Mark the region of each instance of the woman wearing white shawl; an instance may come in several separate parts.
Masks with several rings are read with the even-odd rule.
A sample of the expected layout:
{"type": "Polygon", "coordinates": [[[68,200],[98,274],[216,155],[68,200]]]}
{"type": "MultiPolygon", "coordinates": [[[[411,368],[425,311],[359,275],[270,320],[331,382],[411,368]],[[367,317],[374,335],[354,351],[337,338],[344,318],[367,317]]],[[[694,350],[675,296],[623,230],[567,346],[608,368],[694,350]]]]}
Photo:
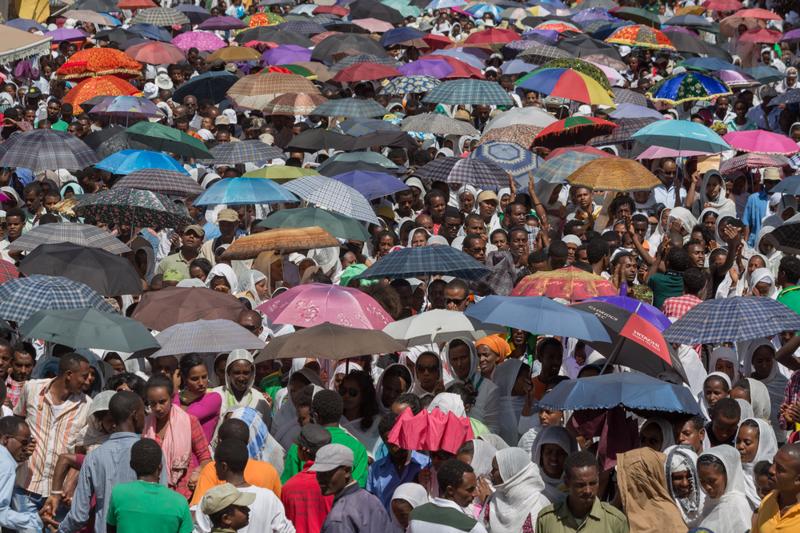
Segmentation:
{"type": "Polygon", "coordinates": [[[685,244],[690,240],[693,227],[697,224],[697,220],[688,209],[681,207],[675,207],[669,212],[667,232],[674,229],[682,235],[684,243],[685,244]]]}
{"type": "Polygon", "coordinates": [[[699,197],[692,205],[692,214],[697,215],[708,208],[716,210],[719,217],[724,216],[736,216],[736,207],[734,202],[726,197],[726,191],[725,184],[722,177],[718,171],[714,170],[709,170],[703,176],[698,193],[699,197]]]}
{"type": "Polygon", "coordinates": [[[480,439],[474,439],[469,442],[471,442],[473,451],[472,457],[469,463],[475,472],[475,476],[490,476],[492,471],[492,462],[498,450],[488,442],[480,439]]]}
{"type": "Polygon", "coordinates": [[[723,372],[715,371],[708,374],[703,383],[703,389],[698,397],[698,402],[700,406],[702,415],[708,420],[710,420],[710,410],[719,398],[728,396],[732,387],[732,382],[729,376],[723,372]],[[709,398],[717,396],[718,388],[721,382],[721,387],[722,395],[711,402],[709,398]]]}
{"type": "Polygon", "coordinates": [[[403,483],[396,488],[391,499],[390,509],[390,513],[393,525],[395,525],[399,532],[405,532],[408,526],[410,512],[415,508],[429,502],[427,492],[422,485],[415,483],[403,483]]]}
{"type": "Polygon", "coordinates": [[[253,304],[252,307],[254,308],[262,303],[267,298],[262,298],[262,295],[266,296],[268,289],[268,283],[267,276],[259,270],[250,269],[246,270],[240,284],[238,296],[246,298],[253,304]]]}
{"type": "Polygon", "coordinates": [[[513,447],[498,451],[493,462],[497,466],[491,470],[495,491],[488,502],[487,511],[488,516],[485,522],[490,533],[514,533],[533,530],[539,512],[551,503],[543,493],[545,485],[537,465],[531,462],[530,456],[520,448],[513,447]]]}
{"type": "Polygon", "coordinates": [[[480,421],[488,427],[490,431],[495,432],[500,430],[501,406],[501,395],[496,383],[489,379],[482,376],[478,369],[478,355],[473,341],[465,338],[456,338],[447,343],[442,354],[447,365],[446,369],[453,379],[449,382],[445,381],[446,387],[454,382],[459,383],[471,383],[477,393],[475,403],[470,410],[470,417],[480,421]],[[463,378],[456,375],[453,370],[450,358],[450,349],[455,343],[457,347],[465,345],[469,352],[470,364],[468,374],[463,378]]]}
{"type": "Polygon", "coordinates": [[[457,203],[456,207],[466,216],[466,215],[477,212],[477,202],[478,190],[471,185],[463,185],[456,191],[457,203]]]}
{"type": "Polygon", "coordinates": [[[735,383],[740,378],[738,357],[735,350],[729,347],[722,346],[714,349],[711,353],[709,359],[709,369],[713,372],[723,372],[728,376],[730,384],[735,383]]]}
{"type": "Polygon", "coordinates": [[[747,295],[762,296],[768,297],[773,299],[777,298],[778,292],[775,285],[775,279],[771,271],[766,268],[758,268],[752,272],[749,278],[748,283],[749,290],[747,295]]]}
{"type": "Polygon", "coordinates": [[[768,422],[760,419],[743,417],[736,438],[736,448],[740,453],[747,497],[753,510],[757,509],[761,501],[755,482],[754,469],[756,464],[762,461],[772,461],[778,450],[775,434],[768,422]]]}
{"type": "Polygon", "coordinates": [[[410,248],[414,247],[418,247],[427,246],[427,242],[431,235],[425,228],[419,227],[420,228],[415,228],[409,232],[406,246],[410,248]]]}
{"type": "Polygon", "coordinates": [[[286,393],[283,401],[279,401],[276,394],[276,404],[273,408],[273,417],[271,425],[271,434],[284,449],[288,450],[295,441],[301,430],[298,421],[298,414],[294,403],[300,390],[311,384],[321,386],[321,381],[318,374],[309,368],[304,368],[306,359],[294,359],[293,364],[293,370],[290,374],[286,393]],[[301,367],[294,370],[295,362],[301,367]]]}
{"type": "Polygon", "coordinates": [[[670,495],[678,507],[684,521],[688,527],[692,528],[697,526],[702,518],[705,499],[705,494],[701,489],[696,465],[697,461],[697,455],[689,446],[677,445],[666,449],[667,459],[665,463],[665,471],[667,484],[670,495]],[[681,486],[685,477],[688,485],[687,489],[681,486]]]}
{"type": "Polygon", "coordinates": [[[746,490],[739,452],[734,448],[728,445],[722,445],[711,448],[699,456],[697,463],[701,486],[706,494],[704,511],[700,526],[715,532],[734,533],[746,533],[751,527],[752,512],[746,494],[746,490]]]}
{"type": "Polygon", "coordinates": [[[658,222],[655,228],[647,240],[649,244],[650,250],[656,250],[667,233],[669,228],[669,215],[671,211],[671,208],[665,207],[660,210],[658,217],[658,222]]]}
{"type": "Polygon", "coordinates": [[[774,357],[776,351],[774,346],[767,339],[757,339],[749,343],[745,348],[743,362],[743,375],[756,379],[766,386],[770,397],[771,411],[770,422],[779,441],[785,441],[785,431],[781,427],[779,421],[780,407],[783,401],[785,389],[788,382],[787,378],[782,374],[774,357]],[[756,364],[752,362],[756,357],[756,364]]]}
{"type": "Polygon", "coordinates": [[[675,444],[674,433],[673,426],[665,419],[659,417],[655,417],[646,420],[642,425],[639,432],[642,446],[648,446],[660,452],[675,444]],[[651,444],[658,444],[658,449],[654,446],[651,444]],[[659,432],[654,435],[651,433],[654,431],[659,432]]]}
{"type": "MultiPolygon", "coordinates": [[[[527,391],[515,390],[515,385],[521,372],[530,372],[530,368],[519,359],[508,359],[496,367],[493,378],[498,390],[499,404],[499,435],[510,445],[516,445],[519,440],[519,420],[524,404],[527,391]]],[[[531,387],[530,378],[524,381],[531,387]]]]}
{"type": "Polygon", "coordinates": [[[682,344],[678,346],[677,352],[678,358],[682,365],[688,380],[688,385],[693,395],[697,396],[698,394],[702,393],[703,383],[707,376],[707,372],[696,350],[692,346],[682,344]]]}
{"type": "Polygon", "coordinates": [[[551,503],[557,503],[564,500],[566,496],[566,490],[563,484],[563,466],[567,456],[577,450],[577,443],[574,437],[564,428],[560,426],[547,426],[542,429],[534,442],[531,455],[533,463],[540,467],[541,475],[545,485],[544,494],[551,503]],[[544,449],[548,444],[560,448],[560,452],[556,452],[560,461],[549,460],[550,452],[544,449]],[[548,454],[548,460],[543,456],[548,454]]]}
{"type": "Polygon", "coordinates": [[[760,229],[757,235],[755,245],[753,250],[766,258],[767,267],[774,276],[777,277],[777,273],[783,253],[774,246],[774,241],[772,237],[767,238],[768,235],[774,231],[775,227],[764,225],[760,229]]]}
{"type": "Polygon", "coordinates": [[[770,422],[771,420],[771,402],[768,389],[762,382],[754,378],[747,378],[744,380],[748,383],[749,401],[753,409],[754,417],[770,422]]]}
{"type": "Polygon", "coordinates": [[[206,281],[206,286],[212,289],[219,290],[222,292],[227,292],[231,294],[238,289],[239,285],[238,278],[231,266],[223,263],[217,263],[211,270],[207,276],[206,281]],[[222,291],[222,286],[219,285],[218,277],[224,279],[228,287],[228,291],[222,291]],[[215,287],[220,287],[219,289],[215,289],[215,287]]]}

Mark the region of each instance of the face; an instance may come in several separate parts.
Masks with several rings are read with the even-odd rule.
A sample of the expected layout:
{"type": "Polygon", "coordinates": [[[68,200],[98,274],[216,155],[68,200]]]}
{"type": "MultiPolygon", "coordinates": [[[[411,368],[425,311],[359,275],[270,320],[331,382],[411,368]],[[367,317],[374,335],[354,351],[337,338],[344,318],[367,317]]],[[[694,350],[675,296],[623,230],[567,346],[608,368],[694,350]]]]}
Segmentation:
{"type": "Polygon", "coordinates": [[[427,234],[423,231],[415,231],[412,238],[411,243],[411,247],[421,247],[427,245],[427,234]]]}
{"type": "Polygon", "coordinates": [[[350,469],[346,467],[340,467],[328,472],[317,472],[316,475],[321,491],[323,495],[331,495],[336,494],[344,488],[350,480],[350,469]]]}
{"type": "Polygon", "coordinates": [[[428,215],[421,215],[417,217],[416,222],[430,233],[434,232],[433,231],[434,223],[432,217],[428,215]]]}
{"type": "Polygon", "coordinates": [[[38,213],[42,206],[42,196],[30,190],[25,196],[25,203],[28,210],[32,213],[38,213]]]}
{"type": "Polygon", "coordinates": [[[740,454],[742,463],[751,463],[755,458],[759,444],[759,432],[758,428],[747,425],[742,425],[739,429],[736,438],[736,448],[740,454]]]}
{"type": "Polygon", "coordinates": [[[510,237],[510,251],[517,257],[523,257],[527,255],[528,251],[528,243],[527,232],[519,231],[512,231],[510,237]]]}
{"type": "Polygon", "coordinates": [[[462,482],[458,487],[448,487],[446,493],[449,499],[450,499],[463,508],[469,506],[473,501],[477,492],[477,478],[473,472],[463,473],[462,482]]]}
{"type": "Polygon", "coordinates": [[[671,473],[671,480],[673,491],[678,498],[686,498],[690,496],[692,488],[692,478],[689,470],[679,472],[675,472],[671,473]]]}
{"type": "Polygon", "coordinates": [[[34,366],[34,362],[32,356],[24,352],[18,352],[13,355],[11,366],[11,376],[15,381],[22,382],[29,380],[34,366]]]}
{"type": "Polygon", "coordinates": [[[800,461],[793,458],[786,450],[782,449],[776,453],[773,460],[773,464],[770,471],[774,480],[775,489],[781,492],[790,493],[797,493],[800,482],[800,461]]]}
{"type": "Polygon", "coordinates": [[[489,220],[496,211],[497,207],[497,201],[493,200],[488,200],[484,201],[479,201],[479,211],[481,218],[485,221],[489,220]]]}
{"type": "Polygon", "coordinates": [[[557,376],[561,366],[563,355],[562,350],[554,345],[548,345],[543,348],[540,354],[540,358],[542,365],[541,373],[540,374],[542,381],[549,382],[557,376]]]}
{"type": "Polygon", "coordinates": [[[91,368],[89,364],[85,362],[81,362],[79,366],[74,370],[70,370],[65,373],[65,386],[68,391],[73,394],[83,391],[87,383],[91,378],[91,368]]]}
{"type": "Polygon", "coordinates": [[[574,189],[573,195],[574,203],[580,208],[585,210],[591,207],[592,199],[591,191],[584,187],[579,187],[574,189]]]}
{"type": "Polygon", "coordinates": [[[231,289],[230,285],[226,277],[222,276],[214,276],[209,286],[213,290],[219,292],[226,293],[230,293],[231,289]]]}
{"type": "Polygon", "coordinates": [[[395,399],[405,392],[408,388],[408,384],[404,378],[397,374],[391,374],[384,377],[382,383],[381,400],[384,406],[388,407],[391,406],[395,399]]]}
{"type": "Polygon", "coordinates": [[[755,351],[752,358],[752,366],[753,368],[752,377],[760,380],[765,379],[769,376],[772,371],[774,363],[774,351],[770,348],[766,346],[762,346],[755,351]]]}
{"type": "Polygon", "coordinates": [[[413,207],[414,199],[413,193],[408,193],[396,196],[396,200],[398,213],[402,216],[409,216],[412,212],[413,207]]]}
{"type": "Polygon", "coordinates": [[[151,413],[155,416],[157,420],[165,420],[169,415],[172,403],[170,396],[166,387],[152,387],[147,390],[146,396],[147,404],[151,413]]]}
{"type": "Polygon", "coordinates": [[[644,426],[640,432],[640,442],[642,447],[648,447],[656,451],[662,451],[663,447],[663,434],[658,424],[654,423],[651,423],[644,426]]]}
{"type": "Polygon", "coordinates": [[[459,197],[462,212],[468,213],[471,212],[474,206],[475,201],[475,197],[469,192],[463,192],[459,197]]]}
{"type": "Polygon", "coordinates": [[[482,263],[485,261],[486,253],[486,248],[485,241],[481,239],[472,238],[465,242],[463,247],[463,251],[478,261],[482,263]]]}
{"type": "Polygon", "coordinates": [[[468,346],[461,344],[450,347],[449,356],[450,364],[454,373],[459,379],[464,380],[468,377],[471,365],[471,355],[468,346]]]}
{"type": "Polygon", "coordinates": [[[516,204],[512,206],[510,214],[510,223],[509,227],[521,226],[525,225],[526,215],[527,217],[527,211],[524,206],[519,204],[516,204]]]}
{"type": "Polygon", "coordinates": [[[739,421],[737,417],[728,418],[722,415],[712,416],[711,429],[719,441],[726,442],[730,441],[736,433],[739,421]]]}
{"type": "Polygon", "coordinates": [[[468,302],[467,299],[468,296],[463,288],[455,287],[445,287],[445,297],[446,309],[454,311],[465,311],[468,302]]]}
{"type": "Polygon", "coordinates": [[[227,373],[230,384],[234,391],[241,393],[244,393],[249,388],[251,379],[252,379],[254,370],[253,364],[243,360],[235,362],[228,367],[227,373]]]}
{"type": "Polygon", "coordinates": [[[541,451],[540,465],[542,469],[549,477],[556,478],[561,478],[564,468],[564,464],[568,454],[559,446],[555,444],[543,444],[541,451]]]}
{"type": "Polygon", "coordinates": [[[573,468],[568,474],[565,479],[568,490],[568,499],[573,502],[579,503],[583,506],[588,508],[592,506],[597,496],[599,487],[599,477],[598,468],[590,465],[589,467],[573,468]]]}
{"type": "Polygon", "coordinates": [[[410,519],[410,514],[413,508],[407,501],[399,499],[393,499],[391,503],[391,508],[394,515],[403,530],[407,529],[410,519]]]}
{"type": "Polygon", "coordinates": [[[486,227],[480,219],[476,218],[471,218],[466,221],[465,228],[465,234],[475,234],[483,236],[485,238],[487,237],[486,233],[486,227]]]}
{"type": "Polygon", "coordinates": [[[0,347],[0,378],[5,379],[9,373],[13,356],[13,351],[11,347],[0,347]]]}
{"type": "Polygon", "coordinates": [[[444,222],[442,229],[442,235],[450,241],[452,241],[456,237],[461,226],[461,222],[460,218],[456,217],[451,217],[447,216],[449,217],[445,217],[444,222]]]}
{"type": "Polygon", "coordinates": [[[724,493],[727,482],[726,474],[715,465],[701,464],[698,468],[698,474],[701,487],[708,496],[713,499],[720,498],[724,493]]]}
{"type": "Polygon", "coordinates": [[[339,393],[342,398],[344,411],[349,411],[357,409],[362,401],[362,392],[358,384],[355,380],[348,377],[345,377],[342,381],[338,389],[339,393]]]}
{"type": "Polygon", "coordinates": [[[23,463],[30,457],[35,447],[35,442],[31,434],[29,427],[24,423],[20,423],[17,432],[14,436],[9,436],[0,438],[0,442],[10,453],[17,463],[23,463]]]}
{"type": "Polygon", "coordinates": [[[181,237],[182,246],[189,249],[194,250],[199,249],[202,244],[202,238],[198,237],[193,231],[189,231],[184,233],[181,237]]]}
{"type": "Polygon", "coordinates": [[[706,188],[706,194],[710,199],[715,200],[718,198],[721,191],[722,183],[720,179],[716,176],[710,178],[707,183],[706,188]]]}
{"type": "Polygon", "coordinates": [[[697,429],[691,421],[686,421],[683,425],[679,427],[676,437],[676,443],[690,446],[696,452],[702,450],[704,437],[705,437],[705,431],[702,427],[697,429]]]}
{"type": "Polygon", "coordinates": [[[705,256],[703,246],[699,244],[693,244],[688,247],[688,252],[693,263],[695,267],[699,268],[703,268],[705,260],[705,256]]]}
{"type": "Polygon", "coordinates": [[[435,196],[430,199],[430,203],[428,211],[434,221],[442,222],[444,217],[444,213],[446,208],[446,203],[444,198],[440,196],[435,196]]]}
{"type": "Polygon", "coordinates": [[[394,246],[394,242],[391,236],[385,235],[381,237],[378,243],[378,255],[382,257],[390,252],[388,251],[394,246]]]}
{"type": "Polygon", "coordinates": [[[418,357],[415,368],[416,377],[422,387],[426,390],[433,390],[439,379],[439,367],[438,362],[434,356],[429,354],[418,357]]]}
{"type": "Polygon", "coordinates": [[[505,251],[509,250],[509,245],[508,240],[505,234],[501,232],[498,232],[492,235],[492,243],[497,249],[501,251],[505,251]]]}
{"type": "Polygon", "coordinates": [[[541,408],[538,415],[540,423],[543,427],[560,425],[563,420],[563,412],[556,410],[550,410],[545,408],[541,408]]]}
{"type": "Polygon", "coordinates": [[[14,239],[18,238],[21,234],[24,226],[24,219],[20,217],[16,216],[12,216],[6,218],[7,234],[8,239],[14,239]]]}
{"type": "Polygon", "coordinates": [[[496,366],[499,357],[486,345],[482,345],[477,347],[479,370],[485,376],[490,376],[496,366]]]}
{"type": "Polygon", "coordinates": [[[205,365],[198,365],[192,368],[191,368],[185,380],[184,387],[189,391],[196,394],[201,395],[205,393],[208,385],[208,372],[205,365]]]}

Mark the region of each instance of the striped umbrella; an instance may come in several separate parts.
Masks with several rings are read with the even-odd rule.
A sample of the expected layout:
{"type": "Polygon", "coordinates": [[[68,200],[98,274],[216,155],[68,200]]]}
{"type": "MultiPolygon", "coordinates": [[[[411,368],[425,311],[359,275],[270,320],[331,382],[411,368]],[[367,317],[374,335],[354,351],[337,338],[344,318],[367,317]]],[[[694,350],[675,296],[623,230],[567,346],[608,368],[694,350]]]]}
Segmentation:
{"type": "Polygon", "coordinates": [[[534,171],[538,166],[539,162],[538,157],[525,147],[514,143],[492,141],[480,145],[476,149],[469,157],[493,163],[510,173],[518,182],[527,182],[530,173],[534,171]]]}
{"type": "Polygon", "coordinates": [[[539,65],[555,59],[564,59],[573,57],[568,52],[556,47],[532,41],[520,41],[529,45],[519,53],[517,57],[527,62],[539,65]]]}
{"type": "Polygon", "coordinates": [[[613,101],[604,87],[590,76],[571,68],[544,68],[533,71],[515,82],[518,87],[534,91],[551,96],[564,98],[592,105],[613,105],[613,101]]]}
{"type": "Polygon", "coordinates": [[[194,179],[183,173],[164,169],[141,169],[127,175],[115,182],[112,188],[125,188],[147,190],[171,196],[184,197],[201,194],[204,190],[194,179]]]}
{"type": "MultiPolygon", "coordinates": [[[[746,153],[732,158],[722,162],[720,166],[720,173],[724,175],[732,175],[742,171],[770,167],[783,167],[789,165],[789,161],[785,156],[756,153],[746,153]]],[[[782,192],[775,189],[774,192],[782,192]]]]}
{"type": "Polygon", "coordinates": [[[513,105],[513,100],[500,85],[494,82],[471,79],[458,79],[444,82],[426,95],[422,102],[433,103],[475,105],[513,105]]]}
{"type": "Polygon", "coordinates": [[[503,186],[507,183],[507,172],[503,167],[493,162],[475,158],[444,157],[435,160],[417,169],[418,175],[437,181],[443,181],[449,183],[469,184],[482,189],[496,189],[503,186]]]}
{"type": "Polygon", "coordinates": [[[80,139],[67,133],[50,129],[37,129],[31,131],[20,133],[13,136],[3,144],[3,151],[0,163],[3,167],[21,167],[31,169],[34,173],[46,170],[56,170],[60,169],[75,170],[82,170],[96,163],[98,159],[94,151],[80,139]]]}
{"type": "Polygon", "coordinates": [[[118,255],[127,253],[132,250],[113,235],[107,231],[92,225],[76,223],[51,223],[37,226],[25,232],[9,246],[9,250],[13,252],[17,251],[30,252],[44,244],[70,243],[86,247],[99,248],[118,255]]]}
{"type": "Polygon", "coordinates": [[[619,144],[631,141],[634,134],[646,126],[658,120],[651,118],[634,118],[632,119],[624,119],[614,120],[618,127],[610,134],[597,137],[590,139],[589,144],[593,146],[600,146],[614,144],[619,144]]]}
{"type": "Polygon", "coordinates": [[[363,99],[359,98],[343,98],[341,99],[328,100],[316,108],[311,114],[315,115],[333,117],[341,116],[348,117],[362,117],[366,118],[381,117],[387,113],[386,108],[382,106],[374,100],[363,99]]]}
{"type": "Polygon", "coordinates": [[[113,308],[98,294],[85,284],[62,277],[34,275],[29,277],[10,280],[0,285],[0,318],[7,320],[12,320],[20,324],[26,321],[30,316],[39,311],[51,309],[77,309],[92,308],[105,312],[114,313],[113,308]]]}
{"type": "Polygon", "coordinates": [[[230,320],[222,319],[199,320],[174,324],[160,332],[155,338],[161,348],[148,356],[152,358],[196,352],[211,352],[215,353],[228,352],[238,349],[254,350],[263,348],[264,342],[247,329],[230,320]]]}

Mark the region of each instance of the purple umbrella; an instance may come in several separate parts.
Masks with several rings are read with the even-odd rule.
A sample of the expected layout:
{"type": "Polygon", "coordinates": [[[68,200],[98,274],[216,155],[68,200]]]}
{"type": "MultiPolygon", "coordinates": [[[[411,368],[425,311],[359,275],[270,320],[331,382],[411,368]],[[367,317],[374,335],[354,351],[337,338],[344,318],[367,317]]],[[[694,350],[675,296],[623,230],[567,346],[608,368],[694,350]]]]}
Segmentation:
{"type": "Polygon", "coordinates": [[[465,48],[457,48],[432,51],[431,55],[449,56],[459,60],[481,71],[485,66],[483,61],[489,57],[489,52],[480,48],[472,47],[465,48]]]}
{"type": "Polygon", "coordinates": [[[310,61],[312,51],[299,45],[288,44],[276,47],[265,51],[262,55],[262,62],[266,65],[284,65],[293,63],[310,61]]]}
{"type": "Polygon", "coordinates": [[[581,11],[572,17],[572,22],[579,24],[583,24],[588,22],[600,20],[605,21],[619,21],[619,19],[610,14],[607,10],[600,8],[589,8],[581,11]]]}
{"type": "Polygon", "coordinates": [[[172,40],[173,44],[185,52],[194,46],[200,51],[212,52],[217,50],[226,46],[226,42],[213,33],[202,31],[190,31],[192,32],[181,33],[172,40]]]}
{"type": "Polygon", "coordinates": [[[30,31],[30,29],[33,29],[44,32],[46,31],[46,27],[38,22],[31,19],[23,18],[16,18],[18,19],[13,19],[6,22],[4,24],[23,31],[30,31]]]}
{"type": "Polygon", "coordinates": [[[796,28],[785,33],[783,37],[782,36],[781,41],[795,41],[800,40],[800,28],[796,28]]]}
{"type": "Polygon", "coordinates": [[[89,112],[90,115],[96,115],[130,119],[161,118],[165,115],[156,105],[146,98],[133,96],[108,96],[101,99],[89,112]]]}
{"type": "Polygon", "coordinates": [[[452,73],[454,69],[446,60],[431,59],[413,61],[398,67],[398,70],[405,76],[420,75],[438,78],[443,78],[452,73]]]}
{"type": "Polygon", "coordinates": [[[556,43],[559,39],[560,34],[554,30],[536,30],[535,29],[524,32],[521,37],[525,40],[537,41],[545,44],[551,44],[556,43]]]}
{"type": "Polygon", "coordinates": [[[627,311],[637,314],[655,326],[662,332],[668,328],[672,323],[663,313],[653,306],[636,299],[623,296],[603,296],[586,300],[587,302],[594,301],[604,302],[621,308],[627,311]]]}
{"type": "Polygon", "coordinates": [[[630,103],[620,103],[616,109],[608,115],[613,119],[625,119],[648,118],[653,118],[660,121],[666,117],[654,109],[630,103]]]}
{"type": "Polygon", "coordinates": [[[87,36],[83,31],[76,29],[59,28],[57,30],[46,32],[44,36],[51,37],[53,42],[76,41],[85,40],[87,36]]]}
{"type": "Polygon", "coordinates": [[[247,26],[240,20],[231,16],[218,16],[216,17],[212,17],[207,19],[198,25],[198,29],[203,30],[232,30],[245,28],[247,26]]]}

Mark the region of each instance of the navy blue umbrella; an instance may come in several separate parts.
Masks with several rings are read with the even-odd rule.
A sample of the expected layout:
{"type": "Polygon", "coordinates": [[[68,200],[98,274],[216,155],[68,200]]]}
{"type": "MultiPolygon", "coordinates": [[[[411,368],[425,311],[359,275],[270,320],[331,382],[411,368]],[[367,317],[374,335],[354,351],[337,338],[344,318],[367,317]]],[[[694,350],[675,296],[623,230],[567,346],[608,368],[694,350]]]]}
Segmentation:
{"type": "Polygon", "coordinates": [[[128,29],[128,31],[149,39],[165,42],[171,42],[171,36],[168,31],[163,28],[150,24],[139,23],[141,24],[132,24],[128,29]]]}
{"type": "Polygon", "coordinates": [[[439,245],[411,248],[405,248],[391,252],[381,258],[360,275],[358,279],[383,278],[405,278],[438,274],[451,276],[466,280],[479,280],[490,274],[491,270],[467,254],[449,246],[439,245]]]}
{"type": "Polygon", "coordinates": [[[227,91],[238,79],[236,76],[226,71],[210,71],[190,79],[177,88],[173,95],[173,100],[177,102],[181,102],[185,96],[194,95],[198,100],[209,99],[217,103],[224,99],[227,91]]]}
{"type": "Polygon", "coordinates": [[[406,27],[400,27],[391,29],[384,33],[380,39],[380,43],[385,49],[398,44],[416,39],[421,39],[428,34],[414,28],[406,27]]]}
{"type": "Polygon", "coordinates": [[[771,189],[771,193],[781,193],[795,196],[800,195],[800,174],[783,178],[780,183],[771,189]]]}
{"type": "Polygon", "coordinates": [[[346,184],[357,190],[369,200],[375,199],[393,194],[399,191],[408,189],[408,186],[396,177],[384,172],[354,170],[345,173],[329,176],[333,179],[346,184]]]}

